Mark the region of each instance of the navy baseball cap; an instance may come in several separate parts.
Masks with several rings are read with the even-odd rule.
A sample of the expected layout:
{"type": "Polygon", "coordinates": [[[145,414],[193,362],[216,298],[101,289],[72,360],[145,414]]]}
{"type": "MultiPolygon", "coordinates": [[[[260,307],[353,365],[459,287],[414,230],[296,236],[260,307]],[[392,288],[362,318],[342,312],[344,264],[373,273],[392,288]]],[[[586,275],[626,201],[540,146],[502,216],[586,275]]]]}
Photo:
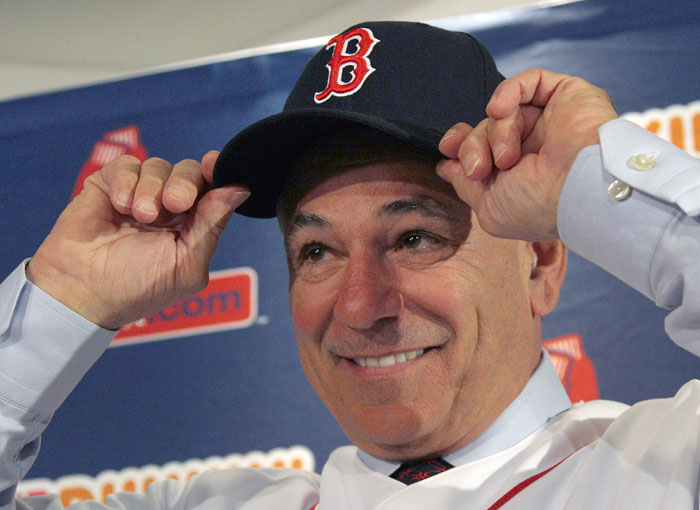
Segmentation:
{"type": "Polygon", "coordinates": [[[214,171],[214,186],[241,182],[250,188],[251,196],[236,212],[251,217],[266,218],[275,217],[277,202],[296,160],[303,149],[316,138],[351,124],[382,132],[438,156],[438,144],[444,133],[459,121],[474,126],[486,117],[485,108],[495,88],[503,78],[485,47],[470,34],[449,31],[421,23],[403,22],[367,22],[353,26],[333,38],[308,63],[287,99],[282,113],[268,117],[246,128],[226,144],[217,160],[214,171]]]}

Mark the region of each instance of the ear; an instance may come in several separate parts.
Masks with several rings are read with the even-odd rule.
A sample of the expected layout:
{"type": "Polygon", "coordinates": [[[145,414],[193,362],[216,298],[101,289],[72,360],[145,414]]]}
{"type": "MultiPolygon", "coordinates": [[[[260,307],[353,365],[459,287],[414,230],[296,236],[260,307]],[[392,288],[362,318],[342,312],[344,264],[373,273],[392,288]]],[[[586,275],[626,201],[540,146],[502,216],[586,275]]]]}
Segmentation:
{"type": "Polygon", "coordinates": [[[530,242],[529,247],[533,262],[529,283],[531,309],[533,316],[545,316],[553,310],[558,301],[561,287],[565,278],[568,255],[568,248],[560,240],[530,242]]]}

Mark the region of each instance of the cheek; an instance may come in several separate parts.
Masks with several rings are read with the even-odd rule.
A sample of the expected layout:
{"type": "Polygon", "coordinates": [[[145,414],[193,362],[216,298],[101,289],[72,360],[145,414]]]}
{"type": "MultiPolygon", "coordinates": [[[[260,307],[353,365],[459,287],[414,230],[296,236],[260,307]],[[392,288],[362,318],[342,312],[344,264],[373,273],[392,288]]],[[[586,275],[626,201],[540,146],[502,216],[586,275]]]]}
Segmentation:
{"type": "Polygon", "coordinates": [[[433,269],[419,272],[407,271],[402,280],[403,293],[407,303],[413,303],[418,309],[431,314],[437,319],[441,320],[454,327],[463,321],[465,315],[474,310],[478,302],[479,288],[483,286],[478,281],[477,275],[470,268],[466,268],[458,261],[448,261],[433,269]]]}
{"type": "Polygon", "coordinates": [[[297,345],[299,358],[302,369],[310,383],[317,391],[318,375],[315,373],[318,368],[318,363],[314,362],[320,357],[320,341],[316,339],[321,337],[316,331],[321,313],[315,304],[313,300],[305,299],[292,287],[290,290],[290,306],[297,345]]]}
{"type": "Polygon", "coordinates": [[[312,376],[308,371],[313,365],[313,361],[322,355],[321,349],[323,335],[332,317],[333,305],[332,295],[329,289],[321,289],[319,285],[310,286],[302,281],[297,281],[291,285],[289,294],[290,304],[290,309],[302,367],[308,376],[312,376]]]}
{"type": "Polygon", "coordinates": [[[329,306],[328,293],[314,286],[312,288],[301,280],[297,280],[291,285],[289,294],[290,310],[295,330],[297,337],[305,337],[311,335],[319,328],[319,324],[323,322],[323,318],[327,313],[329,306]]]}

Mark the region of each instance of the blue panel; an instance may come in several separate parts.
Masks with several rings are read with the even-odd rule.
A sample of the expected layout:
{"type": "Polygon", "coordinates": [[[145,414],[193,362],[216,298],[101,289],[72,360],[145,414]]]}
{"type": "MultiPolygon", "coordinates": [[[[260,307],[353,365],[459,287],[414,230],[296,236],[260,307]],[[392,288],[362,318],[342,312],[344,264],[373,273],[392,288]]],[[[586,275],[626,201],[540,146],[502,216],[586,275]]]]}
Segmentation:
{"type": "MultiPolygon", "coordinates": [[[[44,448],[29,477],[51,477],[80,472],[93,475],[103,470],[134,466],[302,444],[312,447],[319,469],[332,449],[348,441],[308,385],[299,367],[288,309],[286,266],[276,222],[234,218],[223,237],[211,269],[251,266],[259,274],[259,322],[248,328],[109,349],[62,407],[44,437],[44,448]]],[[[193,68],[31,98],[0,103],[0,161],[5,183],[0,188],[0,234],[7,241],[0,257],[0,271],[7,275],[21,259],[32,254],[69,198],[79,170],[104,132],[135,124],[149,153],[171,160],[200,156],[210,149],[222,147],[231,136],[250,123],[280,110],[288,91],[314,49],[263,56],[193,68]]],[[[700,3],[695,0],[667,2],[609,0],[582,2],[544,9],[517,10],[444,21],[445,26],[471,30],[491,48],[505,75],[536,66],[581,76],[609,91],[622,113],[700,100],[700,3]]],[[[578,332],[597,368],[601,397],[628,401],[673,394],[684,381],[698,374],[699,361],[672,345],[663,332],[663,314],[641,296],[574,255],[559,307],[544,323],[546,337],[578,332]]]]}

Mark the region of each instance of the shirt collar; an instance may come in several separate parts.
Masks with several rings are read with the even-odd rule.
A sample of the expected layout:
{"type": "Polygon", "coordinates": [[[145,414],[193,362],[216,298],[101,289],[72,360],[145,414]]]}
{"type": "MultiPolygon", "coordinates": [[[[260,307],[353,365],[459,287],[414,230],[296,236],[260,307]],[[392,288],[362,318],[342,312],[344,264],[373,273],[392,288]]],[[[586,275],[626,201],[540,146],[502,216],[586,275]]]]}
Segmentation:
{"type": "MultiPolygon", "coordinates": [[[[544,425],[548,420],[571,407],[571,402],[555,370],[547,351],[543,349],[542,358],[537,368],[519,395],[489,427],[476,439],[460,449],[445,456],[445,460],[455,466],[464,464],[496,453],[514,445],[544,425]]],[[[368,467],[387,476],[394,472],[400,464],[381,460],[358,449],[358,456],[368,467]]]]}

